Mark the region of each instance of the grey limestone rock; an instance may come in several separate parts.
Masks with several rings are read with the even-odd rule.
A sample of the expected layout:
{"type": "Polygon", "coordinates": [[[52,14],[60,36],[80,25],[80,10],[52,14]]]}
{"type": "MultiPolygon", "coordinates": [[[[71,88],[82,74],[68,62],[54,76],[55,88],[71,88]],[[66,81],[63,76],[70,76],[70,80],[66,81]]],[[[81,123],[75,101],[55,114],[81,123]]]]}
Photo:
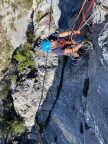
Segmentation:
{"type": "Polygon", "coordinates": [[[61,87],[58,98],[57,97],[56,103],[51,111],[47,124],[43,130],[42,137],[44,144],[73,144],[108,144],[108,108],[107,104],[108,98],[108,92],[107,88],[108,82],[108,58],[107,60],[108,55],[107,51],[108,45],[108,17],[106,12],[102,10],[100,6],[95,6],[92,13],[96,16],[93,19],[92,35],[93,45],[93,49],[90,50],[88,59],[83,58],[81,62],[77,66],[72,65],[72,61],[69,57],[64,70],[62,87],[61,87]]]}
{"type": "Polygon", "coordinates": [[[106,0],[102,0],[102,3],[103,5],[108,7],[108,1],[106,0]]]}
{"type": "Polygon", "coordinates": [[[21,5],[16,2],[12,0],[8,1],[1,1],[0,4],[0,14],[3,18],[2,19],[2,29],[4,29],[6,34],[6,39],[11,41],[12,44],[14,48],[18,47],[20,44],[25,42],[26,40],[26,35],[25,35],[27,28],[27,26],[29,23],[31,10],[26,10],[22,7],[21,6],[21,5]]]}
{"type": "MultiPolygon", "coordinates": [[[[93,19],[92,34],[93,49],[90,49],[88,55],[84,56],[81,60],[77,65],[73,65],[71,57],[65,58],[56,56],[56,55],[50,52],[48,54],[41,51],[41,49],[39,46],[35,46],[33,57],[34,57],[35,65],[37,71],[35,77],[29,77],[27,73],[25,80],[21,84],[17,84],[16,87],[12,86],[12,95],[16,112],[20,114],[25,120],[25,124],[27,128],[31,130],[34,125],[37,132],[40,128],[43,144],[108,144],[108,108],[107,104],[108,98],[108,92],[107,88],[108,82],[108,49],[107,51],[108,43],[108,17],[106,12],[102,10],[100,6],[95,5],[92,12],[95,15],[93,19]],[[44,85],[42,84],[44,79],[44,85]]],[[[53,16],[51,23],[51,28],[49,33],[49,26],[50,16],[49,14],[44,17],[40,20],[39,25],[35,25],[35,35],[43,39],[52,33],[56,31],[56,28],[58,28],[62,31],[67,30],[71,28],[74,21],[75,17],[79,10],[83,1],[55,0],[52,5],[53,11],[54,11],[53,16]]],[[[33,140],[37,140],[34,134],[30,133],[28,136],[28,139],[33,140]]]]}
{"type": "Polygon", "coordinates": [[[35,30],[35,34],[36,38],[40,38],[39,37],[42,39],[45,39],[50,35],[56,31],[56,25],[55,25],[53,17],[49,14],[48,14],[42,18],[39,23],[39,24],[36,25],[35,30]]]}

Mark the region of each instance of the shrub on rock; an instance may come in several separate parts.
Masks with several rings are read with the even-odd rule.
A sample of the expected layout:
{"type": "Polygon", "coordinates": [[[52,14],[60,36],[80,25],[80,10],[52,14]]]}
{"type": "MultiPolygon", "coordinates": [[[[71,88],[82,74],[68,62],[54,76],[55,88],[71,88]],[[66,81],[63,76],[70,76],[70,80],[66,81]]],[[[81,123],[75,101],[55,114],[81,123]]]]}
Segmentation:
{"type": "Polygon", "coordinates": [[[28,67],[32,66],[33,68],[34,66],[34,61],[32,57],[32,52],[31,47],[29,43],[25,42],[23,46],[22,44],[17,50],[15,56],[14,54],[14,58],[17,62],[18,63],[17,68],[18,71],[22,71],[28,67]]]}

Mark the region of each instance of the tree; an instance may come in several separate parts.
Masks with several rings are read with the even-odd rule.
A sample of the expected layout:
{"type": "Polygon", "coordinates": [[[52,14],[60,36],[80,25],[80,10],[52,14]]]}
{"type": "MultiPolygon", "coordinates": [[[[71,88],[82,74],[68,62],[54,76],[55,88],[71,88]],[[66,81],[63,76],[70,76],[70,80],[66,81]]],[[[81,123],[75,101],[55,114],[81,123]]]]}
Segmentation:
{"type": "Polygon", "coordinates": [[[32,51],[29,43],[25,42],[27,43],[24,43],[24,45],[21,45],[17,50],[16,55],[15,53],[14,58],[17,62],[18,63],[17,68],[18,71],[22,71],[26,68],[32,66],[34,66],[34,61],[32,57],[32,51]]]}
{"type": "Polygon", "coordinates": [[[17,135],[23,133],[24,131],[25,130],[23,121],[19,120],[16,116],[13,121],[10,121],[9,128],[10,126],[10,130],[9,130],[12,134],[17,135]]]}

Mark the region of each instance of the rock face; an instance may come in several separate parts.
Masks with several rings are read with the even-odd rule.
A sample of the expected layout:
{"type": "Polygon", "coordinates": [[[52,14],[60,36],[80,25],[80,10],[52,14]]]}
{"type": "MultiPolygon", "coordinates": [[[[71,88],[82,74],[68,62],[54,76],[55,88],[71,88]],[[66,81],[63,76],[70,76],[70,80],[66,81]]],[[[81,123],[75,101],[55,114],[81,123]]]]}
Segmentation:
{"type": "MultiPolygon", "coordinates": [[[[40,50],[42,49],[39,46],[35,45],[33,56],[35,63],[35,71],[31,72],[31,71],[26,74],[24,80],[19,84],[11,86],[12,90],[12,95],[14,102],[14,106],[16,111],[20,116],[24,118],[26,128],[30,131],[36,131],[25,136],[29,141],[24,143],[38,143],[38,137],[40,138],[39,132],[41,132],[42,142],[44,144],[108,144],[108,107],[107,103],[108,99],[108,92],[107,88],[108,82],[108,22],[108,16],[106,12],[99,6],[95,5],[92,12],[95,15],[92,21],[93,24],[91,29],[92,33],[91,35],[92,39],[93,47],[89,49],[89,53],[81,58],[81,60],[75,66],[71,57],[59,57],[49,51],[48,55],[40,50]]],[[[36,1],[33,1],[33,8],[35,15],[33,19],[34,29],[36,38],[44,39],[45,38],[52,33],[56,31],[56,27],[61,31],[71,29],[72,25],[74,22],[75,16],[78,12],[80,8],[83,1],[79,0],[75,1],[67,0],[57,0],[53,1],[53,3],[49,0],[49,3],[52,4],[53,13],[52,16],[45,11],[50,8],[46,1],[42,1],[42,3],[38,3],[38,8],[36,1]],[[35,23],[37,14],[39,14],[39,23],[35,23]],[[40,15],[40,10],[42,13],[42,18],[40,15]],[[49,23],[51,26],[49,30],[49,23]]],[[[102,2],[106,5],[107,4],[106,0],[102,2]]],[[[78,23],[81,21],[79,19],[78,23]]]]}
{"type": "MultiPolygon", "coordinates": [[[[14,101],[14,105],[17,112],[18,113],[24,118],[25,118],[25,124],[27,128],[32,128],[33,124],[34,126],[35,118],[35,114],[37,111],[42,93],[43,88],[43,84],[45,68],[45,57],[44,53],[41,53],[39,48],[37,47],[36,46],[35,59],[37,71],[34,75],[34,79],[30,77],[30,72],[27,76],[26,79],[21,85],[17,85],[13,92],[12,96],[14,101]]],[[[58,62],[58,60],[57,56],[51,54],[50,53],[48,57],[49,57],[47,65],[48,69],[47,68],[45,83],[44,87],[44,91],[41,103],[42,104],[48,94],[48,92],[50,96],[53,91],[52,99],[50,102],[48,109],[49,110],[56,96],[57,90],[57,88],[59,84],[61,71],[62,63],[60,62],[58,62]],[[50,94],[49,89],[54,82],[54,85],[52,89],[50,94]],[[58,69],[58,70],[56,69],[58,65],[58,63],[61,63],[59,68],[58,69]],[[55,74],[56,72],[56,76],[55,78],[55,74]]],[[[33,76],[32,72],[31,75],[32,76],[33,76]]]]}
{"type": "Polygon", "coordinates": [[[8,38],[11,42],[14,48],[18,47],[20,44],[26,41],[26,35],[25,35],[27,28],[28,22],[29,24],[29,19],[31,11],[26,9],[26,8],[14,1],[12,0],[8,1],[3,1],[3,4],[1,1],[0,10],[0,14],[3,18],[2,20],[2,24],[4,28],[5,29],[6,29],[7,40],[8,38]]]}
{"type": "Polygon", "coordinates": [[[108,23],[107,13],[97,6],[92,10],[95,15],[93,19],[92,36],[94,47],[89,52],[89,56],[83,58],[80,63],[76,66],[72,65],[72,61],[69,57],[64,70],[62,87],[59,92],[59,95],[53,108],[50,113],[48,121],[43,130],[42,135],[43,143],[46,144],[54,143],[55,144],[107,144],[108,142],[107,133],[108,135],[108,105],[107,107],[108,96],[107,98],[108,92],[107,88],[108,82],[108,61],[107,57],[108,57],[107,51],[108,43],[108,23]]]}
{"type": "Polygon", "coordinates": [[[51,14],[47,14],[43,19],[42,17],[42,21],[41,19],[38,25],[36,25],[35,30],[35,35],[38,39],[40,36],[41,39],[45,39],[47,37],[51,34],[55,32],[56,30],[56,28],[53,17],[51,16],[49,15],[51,14]]]}
{"type": "Polygon", "coordinates": [[[106,0],[101,0],[104,6],[108,6],[108,1],[106,0]]]}
{"type": "MultiPolygon", "coordinates": [[[[95,49],[97,51],[94,51],[94,61],[92,68],[90,63],[89,67],[90,65],[89,72],[90,81],[91,83],[90,88],[88,96],[88,109],[89,115],[92,120],[92,122],[94,123],[94,127],[95,131],[97,128],[96,136],[98,139],[99,143],[107,144],[108,142],[107,134],[108,132],[108,122],[107,124],[108,118],[108,114],[107,116],[108,111],[108,107],[106,102],[108,99],[107,94],[108,96],[108,92],[106,86],[108,83],[108,78],[107,80],[108,74],[108,49],[107,51],[108,43],[108,21],[107,12],[104,11],[98,7],[94,10],[97,14],[98,12],[100,15],[100,17],[96,17],[93,19],[94,27],[93,25],[94,37],[93,37],[95,49]],[[93,69],[94,67],[94,71],[93,73],[93,69]],[[99,12],[100,10],[100,13],[99,12]]],[[[91,58],[92,60],[93,58],[93,57],[91,58]]],[[[92,63],[91,60],[90,62],[92,63]]]]}
{"type": "Polygon", "coordinates": [[[33,20],[34,22],[35,27],[34,28],[36,38],[46,39],[46,36],[47,38],[50,34],[55,32],[56,30],[56,26],[53,18],[50,12],[51,10],[50,4],[45,0],[41,1],[38,2],[37,0],[37,5],[35,11],[33,20]]]}
{"type": "Polygon", "coordinates": [[[80,143],[83,139],[83,135],[81,129],[81,128],[83,124],[83,114],[82,109],[83,109],[81,100],[83,95],[84,83],[84,82],[87,77],[87,73],[88,67],[87,69],[87,64],[84,60],[82,64],[77,66],[73,66],[71,62],[72,62],[70,58],[67,62],[66,66],[64,71],[62,88],[61,88],[59,97],[55,106],[51,114],[51,117],[47,126],[43,133],[43,141],[46,143],[52,143],[75,144],[80,143]]]}
{"type": "MultiPolygon", "coordinates": [[[[40,47],[39,46],[35,46],[33,55],[35,63],[35,66],[36,70],[34,74],[34,72],[28,73],[25,77],[25,78],[24,82],[18,85],[13,89],[13,93],[12,96],[14,100],[14,105],[17,112],[18,113],[25,119],[25,124],[27,128],[31,129],[35,122],[35,116],[36,112],[37,112],[41,97],[42,97],[41,104],[43,104],[43,102],[46,98],[47,100],[47,96],[51,97],[50,102],[47,106],[46,112],[44,112],[44,117],[45,121],[51,108],[56,98],[58,88],[60,81],[62,69],[62,59],[59,59],[55,54],[49,53],[48,56],[43,52],[42,52],[40,47]],[[46,63],[46,57],[47,59],[47,66],[46,63]],[[52,84],[54,86],[51,88],[52,84]],[[43,86],[43,82],[44,80],[44,84],[43,86]]],[[[53,33],[56,29],[53,18],[50,19],[50,15],[48,14],[40,21],[39,26],[38,28],[36,24],[35,30],[35,34],[37,37],[38,38],[39,37],[44,38],[42,37],[47,37],[48,34],[53,33]],[[51,22],[51,26],[50,33],[49,32],[49,25],[48,27],[49,21],[51,22]],[[43,35],[42,33],[43,31],[43,35]]],[[[43,112],[41,115],[42,118],[43,114],[43,112]]]]}
{"type": "Polygon", "coordinates": [[[6,69],[8,66],[13,52],[19,45],[24,43],[26,40],[26,33],[27,27],[30,21],[30,18],[31,10],[26,7],[27,3],[27,1],[23,0],[24,1],[17,0],[19,1],[13,0],[1,0],[0,3],[0,46],[0,79],[4,78],[3,77],[3,73],[2,71],[6,69]]]}

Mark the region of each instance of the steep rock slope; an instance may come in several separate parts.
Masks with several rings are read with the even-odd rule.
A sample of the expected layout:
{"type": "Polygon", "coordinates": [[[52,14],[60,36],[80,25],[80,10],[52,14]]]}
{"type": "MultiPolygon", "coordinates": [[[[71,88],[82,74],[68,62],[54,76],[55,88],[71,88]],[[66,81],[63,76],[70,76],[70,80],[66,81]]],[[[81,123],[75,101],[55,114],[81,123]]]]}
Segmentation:
{"type": "Polygon", "coordinates": [[[95,5],[93,9],[93,13],[95,16],[93,19],[92,35],[93,43],[93,48],[89,52],[89,56],[83,58],[80,63],[76,66],[72,65],[72,61],[69,57],[64,71],[62,87],[60,91],[59,96],[55,105],[50,114],[48,123],[43,130],[42,136],[44,144],[48,144],[53,143],[58,144],[62,143],[63,144],[107,144],[108,142],[107,133],[108,135],[108,122],[107,124],[108,117],[107,112],[108,114],[107,99],[108,92],[107,88],[108,82],[107,78],[108,76],[107,72],[108,68],[107,50],[108,44],[107,37],[108,39],[108,22],[107,13],[101,9],[99,5],[95,5]]]}
{"type": "Polygon", "coordinates": [[[0,56],[1,54],[0,61],[0,80],[2,77],[4,72],[2,71],[9,67],[8,66],[11,58],[11,56],[13,52],[18,46],[26,41],[26,32],[28,23],[29,23],[32,5],[32,1],[28,1],[22,0],[24,1],[18,0],[19,1],[13,0],[0,0],[0,56]]]}
{"type": "MultiPolygon", "coordinates": [[[[48,107],[48,111],[51,108],[55,98],[56,98],[57,89],[59,85],[61,75],[62,67],[62,57],[60,60],[55,54],[49,53],[48,55],[47,66],[46,63],[46,59],[47,57],[45,53],[41,51],[41,48],[35,44],[34,45],[33,53],[33,57],[35,64],[35,71],[27,72],[22,83],[20,84],[13,85],[12,91],[13,91],[12,95],[14,102],[15,109],[20,116],[24,118],[25,122],[25,126],[29,129],[31,129],[35,122],[35,113],[37,112],[41,97],[42,97],[41,104],[42,104],[45,99],[46,99],[47,95],[51,95],[52,92],[53,94],[52,99],[48,107]],[[45,77],[45,83],[43,87],[43,81],[45,77]],[[53,86],[51,89],[50,87],[53,85],[53,86]],[[50,90],[51,92],[51,93],[49,92],[50,90]],[[44,93],[43,91],[44,89],[44,93]]],[[[31,17],[31,23],[34,28],[35,39],[41,38],[41,39],[46,37],[55,31],[56,31],[56,27],[54,21],[52,17],[50,19],[50,14],[48,13],[49,5],[46,1],[41,2],[43,3],[39,3],[38,8],[39,9],[34,10],[33,17],[31,17]],[[43,19],[39,19],[39,22],[36,21],[39,12],[42,12],[43,19]],[[50,30],[49,28],[49,23],[51,26],[50,30]]],[[[46,116],[47,118],[48,113],[47,111],[46,116]]],[[[44,119],[46,119],[45,117],[44,115],[44,119]]]]}
{"type": "MultiPolygon", "coordinates": [[[[35,63],[35,71],[26,71],[21,82],[11,84],[11,92],[15,109],[18,114],[25,119],[25,125],[28,133],[23,134],[18,140],[13,141],[13,143],[28,143],[59,144],[107,144],[108,142],[107,136],[108,130],[108,125],[107,121],[108,117],[107,97],[108,93],[107,88],[107,67],[108,62],[107,60],[108,56],[107,51],[108,23],[107,13],[102,10],[99,5],[93,8],[93,13],[95,16],[93,19],[92,34],[93,46],[90,50],[88,55],[84,56],[77,64],[78,65],[73,65],[71,57],[59,57],[52,53],[48,53],[47,65],[46,62],[47,54],[41,51],[40,46],[36,44],[39,38],[43,39],[52,33],[56,31],[56,27],[61,31],[70,29],[74,21],[76,15],[80,8],[83,1],[73,1],[67,0],[51,1],[49,0],[49,3],[52,4],[53,13],[53,17],[49,14],[50,10],[50,6],[47,1],[42,1],[33,1],[33,9],[32,13],[29,18],[28,27],[31,26],[35,34],[32,45],[33,47],[33,51],[32,55],[35,63]],[[40,134],[41,132],[42,142],[40,140],[40,134]]],[[[25,35],[25,31],[23,34],[25,35]]],[[[2,100],[1,103],[2,106],[2,100]]]]}

